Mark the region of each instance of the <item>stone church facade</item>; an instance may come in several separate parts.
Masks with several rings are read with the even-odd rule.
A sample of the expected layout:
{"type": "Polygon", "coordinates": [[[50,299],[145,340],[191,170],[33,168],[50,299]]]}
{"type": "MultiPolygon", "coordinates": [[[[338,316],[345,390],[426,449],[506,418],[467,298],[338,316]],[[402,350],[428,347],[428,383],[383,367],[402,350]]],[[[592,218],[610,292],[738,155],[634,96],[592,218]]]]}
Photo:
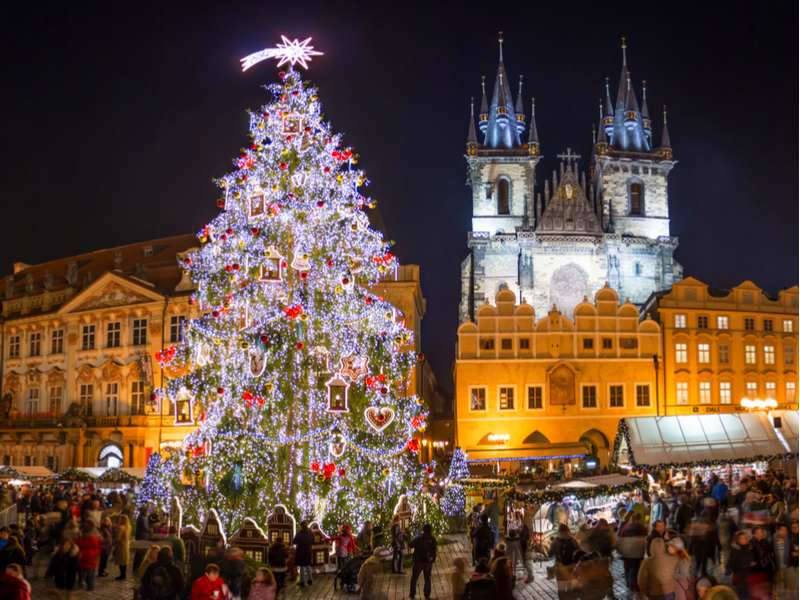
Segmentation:
{"type": "Polygon", "coordinates": [[[483,92],[476,133],[474,113],[470,120],[466,157],[473,204],[472,230],[467,234],[470,253],[462,264],[462,298],[459,310],[459,322],[474,321],[477,310],[505,287],[534,307],[537,320],[554,307],[570,318],[574,308],[608,284],[616,291],[622,303],[627,300],[641,307],[653,292],[668,289],[683,277],[681,267],[672,257],[679,241],[669,232],[668,176],[674,164],[665,117],[660,147],[652,147],[652,125],[644,95],[640,107],[632,88],[623,45],[623,66],[619,90],[613,107],[607,84],[605,102],[600,108],[600,122],[590,158],[589,178],[578,171],[578,156],[569,149],[559,156],[562,165],[550,178],[535,175],[541,153],[533,106],[529,125],[524,114],[521,88],[514,102],[504,65],[501,39],[499,68],[490,102],[483,92]],[[521,141],[527,132],[527,144],[521,141]]]}

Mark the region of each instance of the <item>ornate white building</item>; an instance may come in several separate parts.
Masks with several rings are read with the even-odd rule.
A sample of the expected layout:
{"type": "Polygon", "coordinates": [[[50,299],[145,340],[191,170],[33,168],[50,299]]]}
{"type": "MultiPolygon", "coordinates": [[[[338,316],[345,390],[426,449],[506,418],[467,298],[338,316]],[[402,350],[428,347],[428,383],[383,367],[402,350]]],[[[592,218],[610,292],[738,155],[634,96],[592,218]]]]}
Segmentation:
{"type": "Polygon", "coordinates": [[[553,171],[552,180],[536,178],[535,168],[542,157],[533,107],[529,126],[525,120],[521,87],[514,103],[503,60],[501,39],[499,69],[490,103],[484,90],[478,120],[483,142],[479,144],[473,115],[470,120],[466,157],[473,204],[472,231],[468,233],[469,255],[462,264],[462,297],[459,321],[474,320],[476,310],[505,286],[534,307],[537,319],[545,316],[554,305],[568,318],[577,304],[592,296],[608,282],[621,298],[641,306],[653,292],[667,289],[682,278],[682,268],[672,257],[679,241],[669,233],[668,174],[674,165],[665,118],[660,147],[652,148],[652,126],[644,94],[640,108],[630,80],[623,42],[623,71],[614,107],[606,84],[606,101],[600,108],[600,122],[592,153],[588,183],[585,174],[578,172],[577,156],[569,149],[561,155],[560,172],[553,171]],[[527,128],[528,144],[521,143],[527,128]],[[544,192],[535,192],[540,184],[544,192]]]}

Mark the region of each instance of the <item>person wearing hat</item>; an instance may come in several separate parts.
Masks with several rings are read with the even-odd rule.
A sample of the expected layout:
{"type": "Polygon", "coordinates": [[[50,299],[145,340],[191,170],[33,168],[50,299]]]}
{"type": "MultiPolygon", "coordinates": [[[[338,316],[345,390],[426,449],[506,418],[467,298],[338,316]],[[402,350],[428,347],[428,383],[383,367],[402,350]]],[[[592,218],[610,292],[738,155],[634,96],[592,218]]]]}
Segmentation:
{"type": "Polygon", "coordinates": [[[336,552],[338,569],[341,569],[349,560],[351,556],[357,552],[357,547],[349,524],[343,524],[341,527],[341,535],[329,538],[325,538],[327,542],[334,541],[338,544],[336,552]]]}
{"type": "Polygon", "coordinates": [[[688,600],[691,596],[691,584],[689,580],[690,574],[691,559],[686,550],[683,542],[676,532],[674,536],[666,542],[666,548],[668,553],[674,556],[678,559],[676,564],[674,573],[675,583],[675,600],[688,600]]]}
{"type": "Polygon", "coordinates": [[[716,583],[712,579],[711,577],[702,577],[697,580],[696,587],[696,598],[699,600],[706,600],[708,596],[710,590],[715,587],[716,583]]]}
{"type": "Polygon", "coordinates": [[[678,561],[678,557],[666,551],[664,540],[659,536],[652,540],[650,547],[650,556],[642,561],[637,577],[640,594],[652,599],[656,598],[661,599],[674,597],[676,584],[675,573],[678,561]]]}

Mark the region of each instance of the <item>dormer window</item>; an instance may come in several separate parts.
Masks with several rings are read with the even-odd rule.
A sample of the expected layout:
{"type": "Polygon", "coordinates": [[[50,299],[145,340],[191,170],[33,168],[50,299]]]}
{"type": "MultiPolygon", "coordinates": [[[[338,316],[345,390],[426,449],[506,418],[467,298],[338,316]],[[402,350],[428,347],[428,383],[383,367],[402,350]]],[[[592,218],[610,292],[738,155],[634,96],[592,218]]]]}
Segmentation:
{"type": "Polygon", "coordinates": [[[509,182],[505,179],[501,179],[497,181],[496,191],[497,193],[497,210],[498,214],[509,214],[509,182]]]}
{"type": "Polygon", "coordinates": [[[153,247],[151,246],[147,246],[143,248],[143,251],[144,257],[152,257],[153,255],[153,247]]]}
{"type": "Polygon", "coordinates": [[[641,183],[637,182],[630,183],[629,190],[630,214],[633,215],[643,215],[643,187],[641,183]]]}

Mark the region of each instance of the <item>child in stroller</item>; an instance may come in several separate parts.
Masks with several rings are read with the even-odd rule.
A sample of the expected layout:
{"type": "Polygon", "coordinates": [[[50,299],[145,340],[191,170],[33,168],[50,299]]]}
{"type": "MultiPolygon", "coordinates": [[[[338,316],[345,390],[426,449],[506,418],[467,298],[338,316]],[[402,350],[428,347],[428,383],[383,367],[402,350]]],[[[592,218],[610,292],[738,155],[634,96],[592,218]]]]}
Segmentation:
{"type": "Polygon", "coordinates": [[[336,590],[338,585],[349,593],[356,593],[357,580],[358,574],[365,561],[371,556],[371,553],[365,553],[359,550],[352,558],[344,563],[337,573],[334,582],[334,590],[336,590]]]}

